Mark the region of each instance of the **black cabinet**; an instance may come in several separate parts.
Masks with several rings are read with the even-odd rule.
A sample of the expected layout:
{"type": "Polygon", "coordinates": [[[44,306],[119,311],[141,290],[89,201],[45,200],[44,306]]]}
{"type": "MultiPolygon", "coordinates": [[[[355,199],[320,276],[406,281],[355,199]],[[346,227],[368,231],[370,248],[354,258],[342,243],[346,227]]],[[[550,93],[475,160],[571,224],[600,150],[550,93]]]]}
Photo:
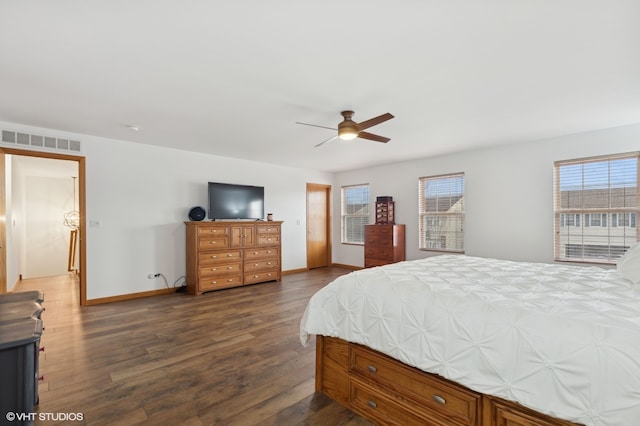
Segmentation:
{"type": "MultiPolygon", "coordinates": [[[[0,295],[0,413],[23,413],[27,414],[35,412],[34,406],[38,403],[38,388],[40,340],[43,330],[42,317],[44,296],[42,292],[36,291],[30,291],[0,295]]],[[[27,418],[23,421],[17,420],[11,424],[32,424],[33,420],[27,418]]]]}

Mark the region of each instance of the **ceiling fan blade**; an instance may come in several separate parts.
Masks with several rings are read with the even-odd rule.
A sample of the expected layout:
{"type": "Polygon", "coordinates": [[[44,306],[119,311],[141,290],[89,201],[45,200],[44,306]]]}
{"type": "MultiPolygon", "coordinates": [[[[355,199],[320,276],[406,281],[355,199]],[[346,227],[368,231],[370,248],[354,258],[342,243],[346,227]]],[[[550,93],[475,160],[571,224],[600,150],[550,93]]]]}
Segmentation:
{"type": "Polygon", "coordinates": [[[297,124],[303,125],[317,127],[332,130],[338,130],[335,128],[318,125],[306,123],[300,122],[294,122],[297,124]]]}
{"type": "Polygon", "coordinates": [[[385,137],[373,134],[366,132],[362,132],[362,131],[358,133],[358,138],[365,139],[378,142],[386,143],[390,141],[390,138],[385,137]]]}
{"type": "Polygon", "coordinates": [[[338,138],[338,136],[337,135],[325,140],[314,146],[315,147],[319,147],[324,144],[338,138]]]}
{"type": "Polygon", "coordinates": [[[362,122],[358,123],[358,129],[360,130],[364,130],[371,127],[391,119],[395,117],[390,113],[386,113],[384,114],[362,122]]]}

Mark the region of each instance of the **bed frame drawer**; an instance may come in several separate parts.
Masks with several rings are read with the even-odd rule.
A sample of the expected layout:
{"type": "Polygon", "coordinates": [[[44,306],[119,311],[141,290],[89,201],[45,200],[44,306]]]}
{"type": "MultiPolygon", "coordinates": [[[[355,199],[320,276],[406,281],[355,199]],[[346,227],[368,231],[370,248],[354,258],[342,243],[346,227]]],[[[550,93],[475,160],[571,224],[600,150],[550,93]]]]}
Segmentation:
{"type": "Polygon", "coordinates": [[[350,404],[357,411],[363,413],[364,417],[374,420],[377,424],[392,425],[420,425],[443,426],[453,426],[450,421],[440,419],[431,417],[427,412],[418,407],[405,404],[407,403],[392,393],[388,393],[383,389],[379,389],[355,378],[351,378],[350,383],[350,404]]]}
{"type": "Polygon", "coordinates": [[[316,335],[316,391],[321,392],[368,419],[379,424],[407,425],[456,426],[578,426],[573,423],[536,412],[519,404],[475,392],[442,377],[424,372],[369,348],[337,338],[316,335]]]}
{"type": "Polygon", "coordinates": [[[353,345],[351,350],[350,367],[351,373],[396,395],[410,405],[427,408],[429,413],[442,416],[449,424],[474,426],[478,424],[479,414],[481,407],[481,395],[438,376],[431,375],[409,366],[403,365],[385,356],[358,345],[353,345]]]}

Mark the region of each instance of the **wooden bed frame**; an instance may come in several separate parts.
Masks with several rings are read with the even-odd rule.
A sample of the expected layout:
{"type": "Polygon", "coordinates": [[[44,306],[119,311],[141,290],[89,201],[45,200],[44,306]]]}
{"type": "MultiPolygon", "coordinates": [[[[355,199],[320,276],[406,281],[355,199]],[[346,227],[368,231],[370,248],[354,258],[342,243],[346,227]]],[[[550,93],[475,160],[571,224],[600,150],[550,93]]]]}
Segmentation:
{"type": "Polygon", "coordinates": [[[472,391],[465,387],[436,375],[427,373],[366,347],[335,338],[317,335],[316,340],[316,391],[324,394],[362,416],[378,424],[457,426],[575,426],[575,423],[550,417],[512,402],[472,391]]]}

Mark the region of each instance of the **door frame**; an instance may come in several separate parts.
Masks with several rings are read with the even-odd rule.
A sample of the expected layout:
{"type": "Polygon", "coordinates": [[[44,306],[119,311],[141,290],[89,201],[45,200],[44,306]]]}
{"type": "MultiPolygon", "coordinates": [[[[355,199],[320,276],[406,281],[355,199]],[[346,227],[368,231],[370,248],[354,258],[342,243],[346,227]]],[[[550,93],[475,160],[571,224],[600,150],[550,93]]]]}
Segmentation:
{"type": "Polygon", "coordinates": [[[36,157],[57,160],[77,161],[78,165],[78,184],[79,216],[79,248],[78,252],[79,258],[79,267],[80,271],[79,276],[80,283],[79,287],[80,305],[83,306],[87,305],[86,278],[86,182],[86,170],[85,157],[81,156],[17,149],[14,148],[0,147],[0,152],[11,155],[36,157]]]}
{"type": "Polygon", "coordinates": [[[307,200],[306,205],[306,220],[307,224],[306,241],[307,269],[309,269],[309,220],[310,216],[309,201],[309,194],[311,189],[322,190],[325,192],[325,202],[326,208],[324,213],[326,234],[326,252],[327,266],[332,266],[332,238],[331,215],[331,192],[332,186],[327,184],[306,183],[306,196],[307,200]]]}

